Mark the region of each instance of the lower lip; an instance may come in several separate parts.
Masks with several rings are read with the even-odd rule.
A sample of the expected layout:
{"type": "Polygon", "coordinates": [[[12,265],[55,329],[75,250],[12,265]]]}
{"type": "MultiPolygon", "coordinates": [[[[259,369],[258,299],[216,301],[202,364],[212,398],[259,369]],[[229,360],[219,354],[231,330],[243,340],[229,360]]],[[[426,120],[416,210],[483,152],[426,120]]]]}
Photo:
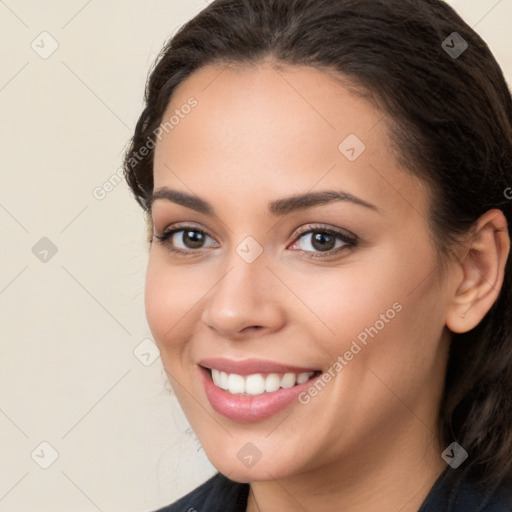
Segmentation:
{"type": "Polygon", "coordinates": [[[298,397],[301,392],[305,391],[318,376],[317,374],[309,380],[305,382],[289,388],[281,388],[277,391],[265,393],[256,396],[242,395],[234,395],[216,386],[213,382],[209,371],[199,365],[199,368],[208,400],[215,411],[224,416],[232,420],[239,422],[253,422],[265,419],[276,414],[288,406],[295,400],[298,402],[298,397]]]}

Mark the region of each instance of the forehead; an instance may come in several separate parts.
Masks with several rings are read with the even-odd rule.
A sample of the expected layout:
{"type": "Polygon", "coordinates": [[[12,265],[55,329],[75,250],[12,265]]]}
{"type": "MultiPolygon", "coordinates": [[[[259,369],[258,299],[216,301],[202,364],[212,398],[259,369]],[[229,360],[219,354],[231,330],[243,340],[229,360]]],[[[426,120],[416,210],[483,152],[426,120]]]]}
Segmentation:
{"type": "Polygon", "coordinates": [[[198,106],[171,131],[177,144],[181,133],[189,135],[187,127],[197,132],[203,142],[223,138],[233,141],[246,142],[244,135],[249,134],[253,139],[255,148],[257,142],[264,142],[268,146],[273,141],[279,147],[287,141],[295,143],[301,140],[308,141],[307,148],[323,141],[327,143],[350,134],[358,134],[361,139],[373,135],[383,135],[381,130],[373,130],[383,118],[383,114],[368,102],[352,93],[334,76],[310,67],[278,66],[268,63],[250,66],[208,66],[197,71],[179,85],[173,95],[164,117],[164,121],[183,108],[191,97],[197,98],[198,106]],[[277,142],[274,135],[279,135],[277,142]]]}
{"type": "Polygon", "coordinates": [[[410,201],[421,201],[421,184],[408,172],[400,168],[391,149],[385,114],[371,103],[349,90],[334,76],[310,67],[277,67],[267,63],[255,66],[208,66],[197,71],[179,85],[163,117],[163,123],[174,116],[176,121],[157,143],[154,162],[155,189],[163,185],[183,189],[184,184],[194,192],[208,194],[217,184],[227,191],[231,186],[240,198],[240,190],[245,189],[248,199],[255,197],[255,190],[264,191],[270,196],[286,192],[302,193],[318,184],[319,188],[341,187],[382,205],[382,190],[389,189],[388,199],[397,205],[409,196],[410,201]],[[194,108],[183,107],[191,102],[192,97],[196,102],[194,108]]]}

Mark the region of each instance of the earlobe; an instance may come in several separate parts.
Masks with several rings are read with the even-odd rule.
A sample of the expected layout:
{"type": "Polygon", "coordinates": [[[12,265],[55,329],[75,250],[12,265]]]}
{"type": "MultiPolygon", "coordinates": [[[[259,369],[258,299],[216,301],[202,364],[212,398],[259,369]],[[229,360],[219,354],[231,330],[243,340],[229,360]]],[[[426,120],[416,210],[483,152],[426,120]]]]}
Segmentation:
{"type": "Polygon", "coordinates": [[[474,233],[467,243],[465,254],[459,261],[463,277],[456,287],[447,313],[446,324],[451,331],[457,333],[467,332],[478,325],[490,309],[498,297],[502,286],[505,267],[510,248],[510,238],[508,232],[506,219],[500,210],[494,209],[483,214],[476,223],[474,233]]]}

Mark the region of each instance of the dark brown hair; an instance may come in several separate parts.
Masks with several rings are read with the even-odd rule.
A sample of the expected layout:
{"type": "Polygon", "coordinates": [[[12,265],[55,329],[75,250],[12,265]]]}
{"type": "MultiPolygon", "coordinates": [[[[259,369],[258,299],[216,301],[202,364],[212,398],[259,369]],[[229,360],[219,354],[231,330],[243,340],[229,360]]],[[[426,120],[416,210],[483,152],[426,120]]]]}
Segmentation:
{"type": "MultiPolygon", "coordinates": [[[[504,195],[512,183],[512,105],[511,96],[501,70],[486,43],[447,4],[439,0],[215,0],[177,32],[164,47],[147,83],[145,104],[125,159],[126,178],[139,204],[147,211],[149,198],[153,190],[153,150],[141,158],[141,147],[154,147],[155,134],[174,90],[189,74],[206,65],[255,64],[268,57],[278,63],[313,67],[348,80],[386,111],[397,157],[404,167],[427,182],[433,192],[430,220],[432,235],[440,254],[448,254],[458,236],[467,232],[482,214],[493,208],[501,209],[512,227],[511,202],[504,195]],[[454,46],[454,31],[469,45],[460,56],[447,51],[454,46]]],[[[469,332],[453,335],[440,417],[441,433],[446,444],[456,441],[470,454],[458,473],[466,472],[486,484],[512,478],[512,270],[509,256],[502,289],[497,301],[479,325],[469,332]]]]}

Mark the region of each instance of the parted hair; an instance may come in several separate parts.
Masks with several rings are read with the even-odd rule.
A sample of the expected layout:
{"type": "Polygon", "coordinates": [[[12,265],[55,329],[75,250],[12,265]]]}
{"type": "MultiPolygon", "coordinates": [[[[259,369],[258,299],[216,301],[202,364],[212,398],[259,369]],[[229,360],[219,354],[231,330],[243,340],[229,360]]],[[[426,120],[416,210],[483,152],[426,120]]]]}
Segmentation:
{"type": "MultiPolygon", "coordinates": [[[[287,65],[309,66],[340,77],[386,113],[394,152],[403,167],[426,182],[432,192],[429,221],[432,238],[440,254],[447,258],[460,235],[467,233],[482,214],[493,208],[503,210],[510,233],[512,221],[512,99],[501,69],[485,42],[449,5],[440,0],[215,0],[177,31],[167,42],[150,72],[145,91],[145,107],[138,121],[124,160],[125,177],[137,201],[148,215],[148,200],[153,190],[153,156],[157,130],[176,87],[193,72],[206,65],[252,65],[268,59],[287,65]],[[463,40],[468,46],[461,54],[449,52],[453,48],[463,40]]],[[[469,474],[484,485],[512,480],[512,269],[509,255],[500,296],[478,326],[466,333],[452,335],[445,385],[439,416],[439,425],[445,446],[456,440],[468,453],[468,458],[453,475],[469,474]]]]}

